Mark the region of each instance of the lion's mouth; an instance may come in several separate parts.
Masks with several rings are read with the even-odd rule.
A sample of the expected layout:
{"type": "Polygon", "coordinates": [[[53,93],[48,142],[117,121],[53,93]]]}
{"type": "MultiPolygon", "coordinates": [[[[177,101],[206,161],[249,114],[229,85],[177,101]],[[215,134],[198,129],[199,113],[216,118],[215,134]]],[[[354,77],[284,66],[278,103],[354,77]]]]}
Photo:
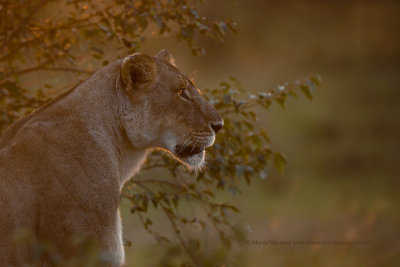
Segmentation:
{"type": "Polygon", "coordinates": [[[175,148],[175,152],[178,157],[183,158],[189,157],[200,153],[204,151],[204,147],[190,146],[191,145],[187,146],[177,145],[175,148]]]}

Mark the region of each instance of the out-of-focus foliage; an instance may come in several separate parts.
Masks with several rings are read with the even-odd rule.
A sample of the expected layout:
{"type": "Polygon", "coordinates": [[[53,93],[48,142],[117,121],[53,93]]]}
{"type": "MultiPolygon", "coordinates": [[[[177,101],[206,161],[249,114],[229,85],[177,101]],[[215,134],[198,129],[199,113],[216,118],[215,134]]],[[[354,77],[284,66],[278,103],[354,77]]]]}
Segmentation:
{"type": "MultiPolygon", "coordinates": [[[[187,43],[193,54],[202,54],[204,49],[196,46],[196,39],[202,37],[221,40],[226,33],[235,31],[235,24],[232,20],[212,21],[200,14],[196,8],[200,1],[182,0],[161,1],[152,0],[142,1],[68,0],[64,1],[50,0],[44,1],[36,0],[28,1],[13,1],[1,2],[0,49],[0,132],[20,116],[29,112],[50,98],[49,92],[60,90],[65,85],[47,83],[35,93],[23,83],[27,74],[47,71],[74,74],[77,79],[88,76],[93,70],[80,67],[89,59],[96,62],[96,66],[106,65],[112,60],[137,51],[148,36],[172,35],[187,43]],[[108,47],[113,47],[113,54],[108,54],[108,47]]],[[[260,129],[257,123],[260,112],[267,111],[271,104],[275,102],[284,108],[287,97],[294,96],[301,92],[311,99],[312,91],[319,86],[320,79],[316,74],[307,79],[284,84],[274,89],[266,89],[258,94],[250,93],[234,78],[220,84],[219,88],[203,90],[204,94],[224,117],[225,126],[217,136],[216,144],[208,150],[208,163],[203,172],[190,173],[180,163],[160,152],[153,152],[143,170],[165,168],[166,174],[162,177],[135,176],[126,186],[122,196],[131,202],[131,212],[138,215],[145,229],[160,242],[174,242],[171,237],[159,232],[154,225],[148,210],[155,209],[163,212],[175,233],[176,251],[185,252],[178,257],[183,266],[221,266],[225,264],[234,264],[227,255],[226,249],[232,246],[232,241],[244,242],[245,236],[243,229],[231,221],[231,214],[240,211],[235,205],[217,200],[216,191],[227,191],[234,195],[241,192],[242,181],[250,185],[252,177],[266,178],[272,165],[281,173],[286,161],[283,155],[273,150],[266,129],[260,129]],[[202,241],[200,232],[209,227],[218,234],[224,253],[214,254],[202,241]],[[191,229],[197,229],[197,235],[191,229]]],[[[164,263],[171,260],[165,257],[164,263]]]]}
{"type": "Polygon", "coordinates": [[[229,257],[218,260],[210,255],[205,255],[206,248],[202,246],[201,238],[194,236],[185,237],[182,233],[189,232],[190,228],[198,227],[202,230],[209,226],[217,233],[224,248],[230,248],[233,240],[240,245],[245,242],[245,234],[241,226],[233,222],[231,214],[239,212],[238,208],[228,202],[217,201],[215,194],[219,191],[227,191],[234,195],[241,192],[240,187],[245,183],[250,184],[253,177],[266,178],[272,164],[281,173],[286,162],[282,154],[273,150],[270,145],[271,142],[265,129],[259,129],[257,124],[258,114],[264,110],[268,111],[271,104],[275,102],[284,107],[288,96],[297,97],[298,91],[302,92],[307,96],[311,96],[311,92],[321,83],[318,75],[313,75],[308,79],[291,83],[286,83],[276,89],[270,89],[257,94],[248,93],[236,79],[232,77],[226,82],[221,82],[219,88],[204,90],[205,95],[223,116],[225,124],[222,130],[218,133],[214,146],[208,149],[207,166],[201,173],[188,173],[184,166],[163,153],[159,152],[154,152],[143,169],[147,170],[160,167],[169,170],[170,177],[143,177],[131,179],[125,188],[123,196],[131,201],[132,205],[131,212],[138,215],[145,229],[159,241],[169,242],[168,238],[153,229],[153,223],[150,217],[146,215],[150,208],[162,211],[171,224],[183,249],[192,261],[185,266],[219,266],[236,263],[229,261],[229,257]],[[182,215],[181,201],[192,203],[190,215],[182,215]]]}
{"type": "MultiPolygon", "coordinates": [[[[204,53],[203,49],[195,46],[195,36],[202,36],[221,41],[226,32],[235,30],[235,24],[232,20],[220,21],[212,21],[200,15],[196,8],[197,1],[188,0],[162,1],[152,0],[138,1],[72,0],[18,0],[18,1],[1,1],[0,20],[0,101],[3,108],[0,118],[0,131],[22,113],[29,111],[42,103],[42,98],[34,98],[28,94],[28,90],[21,87],[21,81],[26,74],[42,71],[53,71],[78,74],[90,74],[91,71],[78,67],[90,57],[98,61],[98,66],[105,65],[111,60],[137,51],[148,35],[167,36],[175,35],[178,40],[185,41],[194,54],[204,53]],[[107,55],[108,47],[112,47],[114,55],[107,55]]],[[[45,84],[44,88],[52,89],[54,84],[45,84]]]]}

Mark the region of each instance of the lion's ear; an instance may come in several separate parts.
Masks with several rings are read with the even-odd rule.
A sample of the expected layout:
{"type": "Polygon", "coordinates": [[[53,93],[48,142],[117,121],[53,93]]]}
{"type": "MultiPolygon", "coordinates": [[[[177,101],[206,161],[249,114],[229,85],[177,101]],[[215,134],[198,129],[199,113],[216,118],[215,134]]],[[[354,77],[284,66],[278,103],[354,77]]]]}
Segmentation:
{"type": "Polygon", "coordinates": [[[156,65],[152,57],[141,53],[137,53],[124,58],[124,59],[120,69],[121,78],[123,83],[127,85],[131,85],[133,88],[135,84],[137,84],[153,81],[155,77],[156,73],[156,65]]]}
{"type": "Polygon", "coordinates": [[[176,66],[175,64],[175,60],[172,55],[173,54],[171,54],[166,50],[162,50],[155,56],[158,58],[174,66],[176,66]]]}

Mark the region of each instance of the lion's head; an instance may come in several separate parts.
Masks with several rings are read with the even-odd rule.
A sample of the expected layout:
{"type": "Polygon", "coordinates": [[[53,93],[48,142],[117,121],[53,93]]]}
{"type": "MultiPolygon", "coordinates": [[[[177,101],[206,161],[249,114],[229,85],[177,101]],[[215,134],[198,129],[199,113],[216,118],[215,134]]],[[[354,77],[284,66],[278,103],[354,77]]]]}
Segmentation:
{"type": "Polygon", "coordinates": [[[171,55],[167,51],[163,50],[154,57],[139,53],[124,58],[120,70],[120,78],[117,83],[124,89],[129,100],[129,105],[124,108],[123,115],[125,127],[129,138],[134,146],[159,148],[167,150],[176,158],[190,167],[197,169],[203,165],[205,157],[205,148],[210,147],[215,139],[215,135],[223,125],[223,120],[214,107],[210,105],[195,86],[193,82],[178,70],[171,55]]]}

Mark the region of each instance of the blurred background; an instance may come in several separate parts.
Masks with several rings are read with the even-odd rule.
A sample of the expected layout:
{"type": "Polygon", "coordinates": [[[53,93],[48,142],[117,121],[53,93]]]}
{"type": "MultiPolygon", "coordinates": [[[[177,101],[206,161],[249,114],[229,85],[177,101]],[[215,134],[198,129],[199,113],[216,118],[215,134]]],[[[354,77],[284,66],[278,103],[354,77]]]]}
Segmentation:
{"type": "MultiPolygon", "coordinates": [[[[314,99],[311,103],[304,97],[289,101],[285,110],[276,105],[262,119],[260,124],[268,129],[274,147],[286,155],[288,163],[284,175],[273,173],[265,179],[254,179],[252,185],[244,188],[244,193],[231,199],[241,209],[241,213],[233,218],[248,228],[248,240],[342,241],[349,240],[368,241],[368,245],[329,246],[323,245],[303,246],[267,245],[249,245],[237,254],[244,266],[400,266],[398,256],[400,251],[399,170],[400,127],[399,123],[400,105],[399,77],[400,73],[400,3],[396,1],[272,1],[256,0],[236,1],[207,1],[200,6],[205,15],[217,19],[228,17],[238,22],[238,34],[228,36],[223,43],[204,42],[207,52],[204,56],[194,57],[183,43],[176,43],[175,38],[159,38],[145,42],[141,51],[153,54],[165,47],[175,56],[179,68],[188,73],[196,72],[196,83],[199,88],[213,87],[231,75],[242,81],[245,87],[257,92],[318,72],[323,78],[322,88],[314,93],[314,99]]],[[[143,229],[137,219],[124,209],[123,214],[125,236],[133,241],[132,246],[127,248],[127,266],[154,266],[162,248],[143,229]]]]}

